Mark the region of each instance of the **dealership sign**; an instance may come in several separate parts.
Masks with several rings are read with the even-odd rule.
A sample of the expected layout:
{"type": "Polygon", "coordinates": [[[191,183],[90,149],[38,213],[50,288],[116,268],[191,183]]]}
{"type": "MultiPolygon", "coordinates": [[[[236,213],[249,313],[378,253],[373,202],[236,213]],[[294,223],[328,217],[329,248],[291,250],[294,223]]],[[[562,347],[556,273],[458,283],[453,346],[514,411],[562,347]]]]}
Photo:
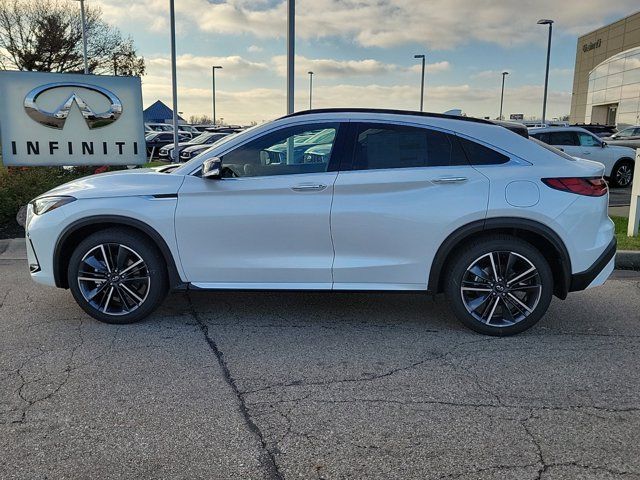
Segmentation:
{"type": "Polygon", "coordinates": [[[125,77],[7,71],[0,71],[0,140],[2,144],[2,162],[7,166],[100,165],[128,165],[145,163],[146,159],[140,78],[134,77],[125,77]]]}
{"type": "Polygon", "coordinates": [[[601,43],[601,39],[596,39],[598,40],[583,45],[582,49],[585,53],[591,50],[593,50],[600,47],[602,42],[601,43]]]}

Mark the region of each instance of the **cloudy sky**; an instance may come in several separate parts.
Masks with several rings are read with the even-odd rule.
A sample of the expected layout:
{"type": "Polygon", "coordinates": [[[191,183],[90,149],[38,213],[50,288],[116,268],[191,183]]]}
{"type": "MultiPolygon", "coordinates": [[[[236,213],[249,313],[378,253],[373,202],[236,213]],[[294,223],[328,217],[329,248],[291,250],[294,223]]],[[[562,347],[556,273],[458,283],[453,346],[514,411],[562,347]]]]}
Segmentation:
{"type": "MultiPolygon", "coordinates": [[[[417,109],[419,105],[420,67],[412,55],[425,52],[428,60],[424,109],[439,112],[458,107],[471,115],[497,117],[499,109],[501,71],[508,70],[504,113],[523,113],[527,116],[540,116],[541,108],[548,27],[536,25],[538,18],[555,19],[548,112],[552,116],[569,114],[577,36],[637,11],[637,0],[427,0],[296,0],[296,110],[308,107],[308,70],[314,71],[314,107],[352,106],[417,109]]],[[[218,117],[233,123],[269,120],[285,113],[286,0],[176,0],[179,108],[186,116],[211,114],[211,64],[225,67],[216,72],[218,117]]],[[[147,75],[142,79],[145,106],[159,99],[171,105],[170,48],[168,0],[87,0],[87,4],[100,6],[106,19],[132,37],[147,63],[147,75]]]]}

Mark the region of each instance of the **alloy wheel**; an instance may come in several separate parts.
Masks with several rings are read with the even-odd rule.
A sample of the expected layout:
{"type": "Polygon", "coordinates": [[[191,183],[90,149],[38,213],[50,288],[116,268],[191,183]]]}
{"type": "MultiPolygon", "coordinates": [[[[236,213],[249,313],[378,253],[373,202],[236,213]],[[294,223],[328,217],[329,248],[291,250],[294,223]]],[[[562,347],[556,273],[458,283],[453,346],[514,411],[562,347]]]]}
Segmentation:
{"type": "Polygon", "coordinates": [[[535,309],[541,297],[542,291],[542,286],[539,272],[532,262],[522,255],[511,251],[497,251],[487,253],[479,257],[471,263],[464,273],[460,290],[463,302],[467,312],[480,322],[492,327],[508,327],[520,322],[529,316],[535,309]]]}
{"type": "Polygon", "coordinates": [[[104,243],[91,248],[84,256],[80,263],[77,279],[80,290],[85,300],[95,309],[107,315],[126,315],[140,307],[145,301],[149,293],[151,279],[148,267],[142,257],[134,250],[124,245],[116,243],[104,243]]]}
{"type": "Polygon", "coordinates": [[[624,164],[617,168],[616,175],[616,182],[618,186],[622,187],[626,187],[631,183],[633,175],[633,171],[630,165],[624,164]]]}

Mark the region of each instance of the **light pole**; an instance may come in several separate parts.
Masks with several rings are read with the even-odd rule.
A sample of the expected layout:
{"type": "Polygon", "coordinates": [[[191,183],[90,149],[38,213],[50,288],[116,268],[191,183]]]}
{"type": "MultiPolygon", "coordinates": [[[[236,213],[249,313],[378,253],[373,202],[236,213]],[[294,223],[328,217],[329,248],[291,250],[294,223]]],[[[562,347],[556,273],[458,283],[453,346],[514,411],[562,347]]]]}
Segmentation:
{"type": "Polygon", "coordinates": [[[216,66],[212,66],[212,91],[213,123],[214,127],[216,124],[216,95],[215,74],[215,70],[217,69],[221,69],[224,67],[217,65],[216,66]]]}
{"type": "Polygon", "coordinates": [[[545,123],[548,86],[549,71],[550,61],[551,41],[552,37],[552,25],[555,21],[548,19],[542,19],[537,22],[537,24],[542,25],[549,25],[546,65],[545,79],[544,90],[543,107],[542,114],[542,123],[545,123]]]}
{"type": "Polygon", "coordinates": [[[295,53],[295,0],[287,0],[287,114],[290,114],[294,112],[294,75],[295,53]]]}
{"type": "Polygon", "coordinates": [[[80,2],[81,12],[82,37],[83,41],[83,47],[84,69],[84,74],[88,74],[89,72],[88,66],[87,45],[86,18],[84,4],[84,0],[77,0],[80,2]]]}
{"type": "Polygon", "coordinates": [[[175,20],[175,11],[174,0],[169,0],[170,8],[170,23],[171,45],[171,64],[172,86],[172,98],[173,116],[172,120],[173,127],[174,149],[173,151],[174,155],[174,159],[178,160],[180,152],[179,146],[178,123],[177,89],[176,56],[176,43],[175,20]]]}
{"type": "Polygon", "coordinates": [[[421,59],[422,67],[421,83],[420,104],[420,112],[424,111],[423,110],[424,94],[425,71],[425,66],[426,56],[423,54],[417,54],[413,57],[417,59],[419,58],[421,59]]]}
{"type": "Polygon", "coordinates": [[[503,120],[503,103],[504,95],[505,77],[510,73],[506,71],[502,71],[502,87],[501,94],[500,107],[499,120],[503,120]]]}
{"type": "Polygon", "coordinates": [[[313,109],[312,108],[312,100],[313,78],[314,72],[312,71],[310,71],[308,72],[309,76],[309,110],[313,109]]]}

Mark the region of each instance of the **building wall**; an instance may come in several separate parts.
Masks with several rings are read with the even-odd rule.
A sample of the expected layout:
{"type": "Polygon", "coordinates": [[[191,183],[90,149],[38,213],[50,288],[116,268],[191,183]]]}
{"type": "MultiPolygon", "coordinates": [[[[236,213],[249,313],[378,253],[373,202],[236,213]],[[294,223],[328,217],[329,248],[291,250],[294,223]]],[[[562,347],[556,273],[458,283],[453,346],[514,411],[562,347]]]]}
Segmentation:
{"type": "MultiPolygon", "coordinates": [[[[589,86],[589,74],[591,70],[611,56],[634,47],[640,46],[640,11],[623,19],[584,35],[577,40],[576,57],[570,118],[570,122],[583,122],[590,117],[591,112],[586,112],[589,86]]],[[[595,112],[592,120],[595,124],[597,119],[601,117],[601,112],[595,112]]]]}

